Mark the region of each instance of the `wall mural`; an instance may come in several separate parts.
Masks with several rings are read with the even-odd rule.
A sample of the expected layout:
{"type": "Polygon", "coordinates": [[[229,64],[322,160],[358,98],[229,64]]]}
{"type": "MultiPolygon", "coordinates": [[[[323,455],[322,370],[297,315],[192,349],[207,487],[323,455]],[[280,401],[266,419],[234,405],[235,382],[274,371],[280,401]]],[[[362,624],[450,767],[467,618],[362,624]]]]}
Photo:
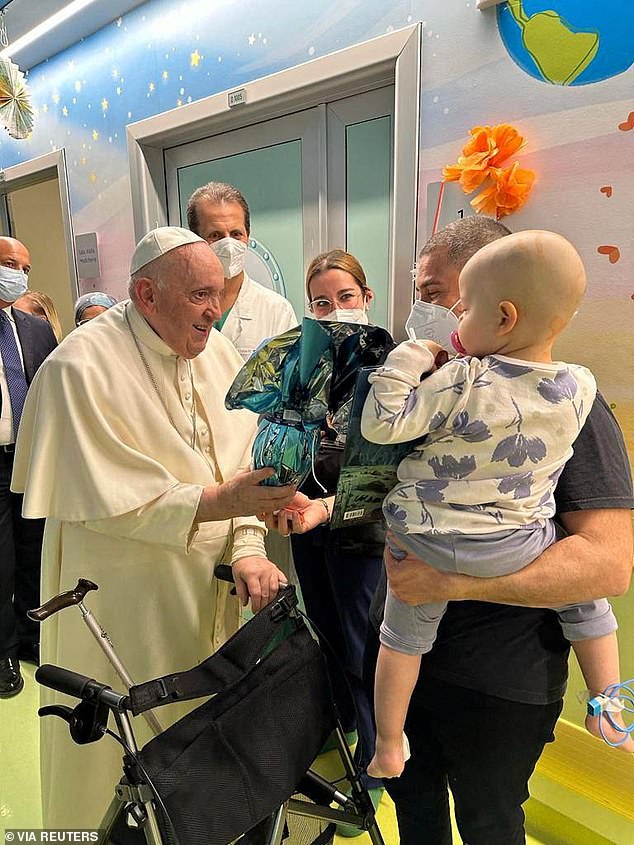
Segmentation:
{"type": "Polygon", "coordinates": [[[499,31],[505,46],[513,60],[528,74],[549,83],[561,85],[583,85],[600,81],[621,74],[634,63],[634,42],[631,37],[634,26],[634,8],[628,0],[609,3],[601,3],[589,0],[508,0],[497,9],[499,31]]]}
{"type": "MultiPolygon", "coordinates": [[[[512,229],[550,228],[569,238],[581,252],[590,279],[586,299],[557,351],[561,358],[589,365],[623,427],[630,449],[634,451],[634,401],[631,372],[634,313],[634,242],[631,224],[634,201],[634,2],[624,0],[513,0],[480,13],[472,0],[321,0],[318,14],[307,21],[303,5],[287,0],[152,0],[31,71],[27,79],[37,117],[33,134],[26,142],[0,137],[0,164],[3,168],[65,146],[69,170],[71,203],[75,233],[98,231],[102,272],[100,288],[124,297],[133,235],[125,128],[128,124],[295,65],[418,21],[423,25],[422,106],[419,193],[419,241],[425,240],[428,186],[439,183],[443,166],[454,160],[473,126],[511,123],[531,143],[522,152],[522,165],[536,174],[535,185],[524,207],[509,219],[512,229]]],[[[618,604],[626,670],[631,675],[634,635],[631,599],[623,598],[618,604]]],[[[573,695],[581,681],[573,675],[565,717],[580,723],[583,714],[573,695]]]]}
{"type": "Polygon", "coordinates": [[[587,360],[634,441],[634,411],[627,363],[631,357],[632,266],[634,259],[630,223],[634,194],[632,171],[634,134],[633,57],[634,5],[627,0],[513,0],[480,13],[472,0],[398,0],[388,6],[380,0],[323,0],[318,17],[308,25],[300,7],[286,0],[217,0],[213,4],[188,0],[152,0],[30,71],[28,81],[37,123],[26,142],[0,137],[0,166],[5,167],[65,146],[69,171],[71,206],[75,233],[98,231],[102,271],[101,288],[123,297],[133,240],[125,125],[222,91],[420,20],[423,26],[422,106],[419,240],[425,239],[427,186],[440,180],[443,166],[456,155],[473,125],[511,123],[532,142],[522,153],[522,166],[536,172],[536,185],[525,207],[512,217],[513,228],[550,227],[569,237],[581,250],[591,281],[585,306],[570,337],[574,349],[582,330],[587,360]],[[606,345],[606,330],[615,342],[606,345]]]}

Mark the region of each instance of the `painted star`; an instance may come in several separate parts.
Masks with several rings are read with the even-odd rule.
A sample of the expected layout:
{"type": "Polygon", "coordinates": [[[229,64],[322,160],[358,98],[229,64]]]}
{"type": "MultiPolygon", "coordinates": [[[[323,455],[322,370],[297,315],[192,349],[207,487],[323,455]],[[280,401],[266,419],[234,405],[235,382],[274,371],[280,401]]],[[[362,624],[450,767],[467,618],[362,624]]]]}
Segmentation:
{"type": "Polygon", "coordinates": [[[256,38],[254,34],[252,32],[252,34],[248,36],[248,42],[249,46],[253,46],[256,40],[256,38]]]}
{"type": "Polygon", "coordinates": [[[99,132],[95,129],[93,129],[92,132],[92,139],[95,141],[97,141],[99,137],[99,132]]]}
{"type": "Polygon", "coordinates": [[[148,89],[151,93],[152,92],[155,90],[155,86],[156,87],[154,82],[150,82],[148,85],[148,89]]]}
{"type": "Polygon", "coordinates": [[[164,70],[162,73],[162,79],[166,81],[169,77],[169,74],[167,70],[164,70]]]}
{"type": "Polygon", "coordinates": [[[97,180],[97,177],[95,173],[94,172],[90,172],[88,176],[90,182],[94,184],[97,180]]]}
{"type": "Polygon", "coordinates": [[[64,117],[68,116],[69,112],[67,107],[65,105],[62,109],[62,113],[64,117]]]}
{"type": "Polygon", "coordinates": [[[203,58],[201,54],[200,55],[197,49],[190,54],[190,65],[193,67],[197,67],[202,59],[203,58]]]}
{"type": "Polygon", "coordinates": [[[101,102],[101,106],[102,110],[104,113],[108,110],[109,104],[106,98],[103,98],[101,102]]]}
{"type": "Polygon", "coordinates": [[[56,105],[59,103],[60,97],[59,93],[55,92],[51,97],[53,101],[56,105]]]}

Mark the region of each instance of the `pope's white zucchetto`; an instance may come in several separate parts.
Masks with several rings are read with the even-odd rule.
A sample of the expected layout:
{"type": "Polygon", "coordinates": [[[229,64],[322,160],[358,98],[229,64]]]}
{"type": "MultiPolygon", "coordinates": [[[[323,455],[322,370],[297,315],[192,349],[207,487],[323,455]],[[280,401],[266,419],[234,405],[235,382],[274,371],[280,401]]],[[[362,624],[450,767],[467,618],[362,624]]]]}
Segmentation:
{"type": "Polygon", "coordinates": [[[168,226],[156,228],[147,233],[138,243],[131,258],[130,269],[130,276],[155,259],[180,246],[192,243],[206,243],[203,239],[190,230],[179,227],[168,226]]]}

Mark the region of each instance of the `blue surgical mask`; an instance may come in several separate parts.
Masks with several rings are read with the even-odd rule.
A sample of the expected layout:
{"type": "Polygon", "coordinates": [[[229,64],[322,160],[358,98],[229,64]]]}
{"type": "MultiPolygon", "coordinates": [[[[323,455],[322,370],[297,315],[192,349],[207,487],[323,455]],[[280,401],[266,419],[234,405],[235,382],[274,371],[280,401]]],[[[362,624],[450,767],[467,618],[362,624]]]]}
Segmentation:
{"type": "Polygon", "coordinates": [[[0,265],[0,300],[11,303],[14,302],[24,294],[28,287],[28,277],[23,271],[0,265]]]}

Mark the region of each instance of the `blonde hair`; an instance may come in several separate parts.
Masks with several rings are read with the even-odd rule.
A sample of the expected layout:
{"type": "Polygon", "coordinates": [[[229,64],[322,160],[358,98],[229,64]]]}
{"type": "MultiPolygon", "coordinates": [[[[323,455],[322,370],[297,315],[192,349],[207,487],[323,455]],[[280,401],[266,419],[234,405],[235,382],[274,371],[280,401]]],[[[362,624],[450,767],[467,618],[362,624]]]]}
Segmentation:
{"type": "Polygon", "coordinates": [[[52,300],[46,293],[31,290],[27,290],[19,299],[30,299],[40,307],[50,325],[58,343],[61,341],[63,333],[61,324],[58,313],[52,300]]]}
{"type": "Polygon", "coordinates": [[[313,278],[323,272],[333,269],[341,270],[350,274],[361,289],[362,293],[366,293],[370,289],[367,283],[366,277],[362,267],[358,260],[351,254],[339,248],[317,255],[311,262],[306,273],[306,293],[310,301],[311,296],[310,291],[310,284],[313,278]]]}

